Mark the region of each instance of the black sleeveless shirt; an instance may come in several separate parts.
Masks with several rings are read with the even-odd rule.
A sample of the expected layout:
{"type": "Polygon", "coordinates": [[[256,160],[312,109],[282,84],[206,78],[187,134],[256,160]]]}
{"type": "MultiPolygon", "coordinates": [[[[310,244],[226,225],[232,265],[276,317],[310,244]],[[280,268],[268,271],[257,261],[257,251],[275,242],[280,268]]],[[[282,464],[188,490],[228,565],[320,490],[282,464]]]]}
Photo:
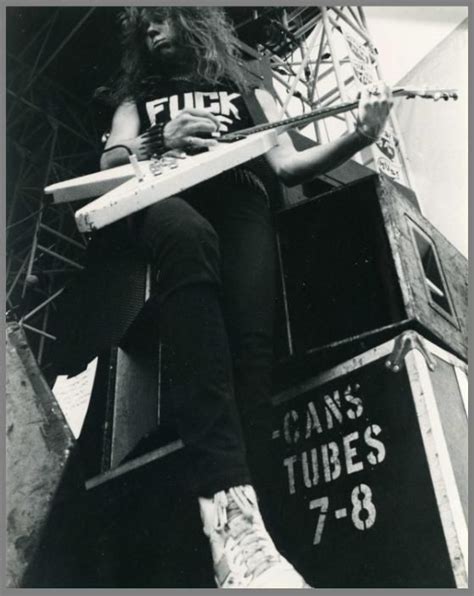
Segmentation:
{"type": "MultiPolygon", "coordinates": [[[[215,84],[195,82],[187,80],[163,80],[157,77],[148,77],[143,83],[142,99],[136,102],[140,120],[140,134],[155,123],[161,123],[165,124],[175,117],[182,110],[188,108],[206,109],[215,115],[221,123],[221,132],[225,134],[252,127],[255,123],[248,109],[243,95],[232,82],[224,82],[215,84]]],[[[220,175],[218,179],[238,185],[249,186],[260,191],[268,196],[267,186],[268,166],[265,159],[257,158],[220,175]]]]}

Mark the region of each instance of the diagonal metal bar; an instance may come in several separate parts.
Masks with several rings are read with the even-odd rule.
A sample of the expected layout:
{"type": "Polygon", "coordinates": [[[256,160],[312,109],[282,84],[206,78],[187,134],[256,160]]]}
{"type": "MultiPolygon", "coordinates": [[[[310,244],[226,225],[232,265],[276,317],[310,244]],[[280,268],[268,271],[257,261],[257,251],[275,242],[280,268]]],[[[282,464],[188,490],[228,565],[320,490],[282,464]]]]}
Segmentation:
{"type": "Polygon", "coordinates": [[[37,359],[39,365],[43,364],[42,363],[46,336],[45,335],[49,319],[50,308],[46,308],[43,318],[42,327],[43,334],[41,334],[39,343],[37,359]]]}
{"type": "Polygon", "coordinates": [[[288,105],[291,100],[299,82],[301,77],[310,58],[312,50],[315,45],[317,41],[319,32],[321,28],[321,23],[318,23],[311,34],[311,39],[308,43],[308,51],[299,68],[288,95],[279,116],[280,120],[282,118],[288,105]]]}
{"type": "Polygon", "coordinates": [[[54,23],[58,16],[59,11],[57,9],[43,24],[38,30],[37,32],[24,47],[20,53],[19,58],[25,56],[30,48],[33,47],[37,40],[41,38],[45,30],[48,26],[52,27],[54,23]]]}
{"type": "Polygon", "coordinates": [[[24,92],[31,87],[43,72],[62,50],[79,29],[80,29],[89,17],[95,10],[95,7],[90,7],[87,12],[72,29],[65,37],[53,53],[50,55],[48,59],[37,72],[35,76],[31,79],[24,92]]]}
{"type": "MultiPolygon", "coordinates": [[[[44,50],[51,35],[55,23],[57,19],[59,14],[59,10],[56,10],[53,17],[51,24],[47,32],[42,41],[41,45],[39,49],[36,53],[35,61],[32,67],[33,74],[35,72],[41,59],[44,50]]],[[[28,89],[31,83],[28,83],[25,88],[25,92],[28,89]]]]}
{"type": "Polygon", "coordinates": [[[96,148],[96,144],[92,142],[90,138],[85,137],[76,130],[57,118],[46,113],[44,109],[28,100],[18,95],[13,91],[11,89],[7,89],[7,93],[19,101],[36,111],[42,114],[47,117],[50,122],[62,127],[66,130],[71,133],[75,136],[80,138],[90,145],[96,148]]]}
{"type": "Polygon", "coordinates": [[[327,77],[329,75],[334,72],[334,66],[331,62],[330,66],[322,73],[320,74],[319,75],[317,79],[317,83],[321,81],[327,77]]]}
{"type": "Polygon", "coordinates": [[[292,65],[289,61],[285,61],[276,55],[270,56],[270,60],[272,71],[278,68],[282,69],[290,76],[295,76],[296,72],[293,70],[292,65]]]}
{"type": "Polygon", "coordinates": [[[348,18],[339,8],[333,7],[332,10],[334,12],[349,26],[354,30],[352,31],[358,33],[371,47],[372,43],[369,37],[365,31],[355,23],[348,18]]]}
{"type": "Polygon", "coordinates": [[[319,14],[314,17],[302,25],[300,29],[294,34],[303,39],[307,32],[311,30],[315,27],[317,23],[321,21],[321,14],[319,14]]]}
{"type": "MultiPolygon", "coordinates": [[[[67,98],[68,102],[83,108],[86,107],[84,102],[57,81],[43,74],[42,78],[42,82],[47,88],[51,88],[55,92],[60,92],[63,96],[67,98]]],[[[18,56],[11,54],[11,52],[7,52],[7,57],[14,61],[26,71],[29,78],[31,75],[32,66],[24,61],[18,56]]],[[[9,87],[14,87],[14,85],[9,85],[9,87]]]]}
{"type": "MultiPolygon", "coordinates": [[[[277,93],[275,97],[275,98],[277,102],[280,106],[283,106],[283,101],[279,95],[277,93]]],[[[287,108],[285,108],[285,115],[289,117],[290,115],[287,108]]]]}
{"type": "Polygon", "coordinates": [[[360,21],[360,17],[358,14],[354,9],[354,8],[350,6],[346,6],[345,8],[347,8],[352,16],[354,20],[358,25],[358,26],[362,28],[363,26],[363,24],[361,20],[360,21]]]}
{"type": "Polygon", "coordinates": [[[45,336],[45,337],[56,341],[57,337],[51,334],[25,323],[22,324],[20,323],[22,327],[23,327],[37,334],[45,336]]]}
{"type": "MultiPolygon", "coordinates": [[[[38,238],[40,229],[40,225],[42,220],[43,211],[40,211],[35,227],[35,229],[28,267],[22,292],[22,299],[25,295],[26,291],[26,280],[32,272],[34,262],[36,254],[36,250],[38,243],[38,238]]],[[[57,127],[54,127],[52,131],[52,135],[49,155],[48,166],[46,170],[44,178],[45,184],[48,178],[53,156],[56,143],[57,135],[57,127]]]]}
{"type": "MultiPolygon", "coordinates": [[[[291,92],[291,88],[290,83],[287,82],[282,76],[277,73],[273,73],[273,77],[289,91],[287,92],[291,92]]],[[[311,106],[309,100],[301,95],[297,98],[301,100],[306,104],[306,105],[311,106]]]]}
{"type": "Polygon", "coordinates": [[[256,49],[251,46],[240,40],[237,40],[236,45],[242,52],[246,53],[256,59],[260,59],[260,55],[259,53],[256,49]]]}
{"type": "MultiPolygon", "coordinates": [[[[327,40],[331,54],[337,83],[342,100],[347,102],[347,95],[345,90],[341,68],[339,63],[335,46],[330,29],[330,19],[328,13],[328,9],[325,7],[321,7],[324,26],[326,32],[327,40]]],[[[346,113],[345,118],[347,128],[349,131],[353,129],[353,124],[350,119],[350,118],[346,113]]]]}
{"type": "Polygon", "coordinates": [[[63,293],[64,289],[65,288],[61,288],[38,305],[23,317],[20,322],[23,322],[28,320],[44,308],[51,302],[56,298],[63,293]]]}
{"type": "Polygon", "coordinates": [[[43,206],[19,220],[15,221],[7,226],[6,230],[8,231],[15,227],[36,216],[43,208],[43,206]]]}
{"type": "Polygon", "coordinates": [[[41,251],[62,261],[74,267],[79,270],[81,270],[84,268],[80,264],[54,251],[49,248],[39,244],[37,244],[37,248],[41,251]]]}
{"type": "Polygon", "coordinates": [[[306,7],[300,7],[302,8],[297,8],[292,11],[288,16],[288,22],[289,24],[297,19],[297,18],[301,16],[302,14],[306,9],[306,7]]]}
{"type": "Polygon", "coordinates": [[[309,97],[312,104],[314,101],[314,96],[317,82],[319,79],[319,73],[321,65],[323,50],[326,44],[325,39],[326,34],[324,28],[321,31],[321,36],[318,54],[314,71],[312,83],[309,95],[309,97]]]}
{"type": "Polygon", "coordinates": [[[59,238],[60,238],[73,245],[83,250],[85,249],[84,245],[69,237],[43,223],[40,223],[40,227],[45,230],[59,238]]]}
{"type": "Polygon", "coordinates": [[[21,275],[26,268],[28,262],[28,258],[26,257],[17,272],[14,279],[7,292],[6,296],[7,300],[9,299],[15,288],[21,275]]]}
{"type": "Polygon", "coordinates": [[[45,274],[54,275],[63,274],[61,275],[68,274],[72,274],[77,273],[77,270],[75,269],[64,267],[65,268],[47,269],[42,269],[42,273],[45,274]]]}
{"type": "MultiPolygon", "coordinates": [[[[324,95],[320,96],[318,100],[319,104],[323,105],[329,105],[325,102],[331,98],[331,102],[335,101],[338,97],[332,97],[339,91],[337,86],[325,93],[324,95]]],[[[344,83],[346,86],[350,84],[354,79],[354,78],[355,77],[351,76],[344,80],[344,83]]]]}

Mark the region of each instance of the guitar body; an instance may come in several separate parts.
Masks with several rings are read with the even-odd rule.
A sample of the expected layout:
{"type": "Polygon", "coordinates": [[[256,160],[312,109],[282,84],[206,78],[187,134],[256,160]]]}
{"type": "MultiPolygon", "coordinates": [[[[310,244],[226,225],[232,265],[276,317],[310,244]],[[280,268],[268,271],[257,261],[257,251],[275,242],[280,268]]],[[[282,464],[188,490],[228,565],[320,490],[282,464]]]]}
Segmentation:
{"type": "MultiPolygon", "coordinates": [[[[89,232],[101,228],[151,205],[156,202],[173,196],[219,174],[265,153],[278,143],[278,136],[276,130],[267,130],[228,144],[221,143],[204,153],[177,160],[175,166],[165,167],[164,172],[156,176],[152,174],[148,166],[150,162],[140,162],[140,167],[143,171],[145,177],[141,180],[133,176],[117,187],[77,211],[75,216],[78,229],[82,232],[89,232]]],[[[84,189],[90,190],[92,183],[86,184],[78,177],[79,187],[74,191],[78,195],[84,189]]],[[[113,176],[98,183],[94,182],[96,188],[101,184],[112,184],[113,176]]],[[[128,174],[126,169],[119,172],[121,176],[128,174]]],[[[105,171],[91,176],[99,177],[105,171]]],[[[121,166],[125,169],[132,166],[121,166]]],[[[115,168],[111,172],[122,168],[115,168]]],[[[68,182],[72,185],[74,180],[68,182]]]]}
{"type": "MultiPolygon", "coordinates": [[[[160,174],[152,173],[151,161],[144,161],[134,166],[130,164],[54,184],[46,188],[45,193],[53,195],[53,199],[56,203],[102,196],[76,212],[76,221],[80,231],[87,232],[101,228],[163,199],[167,198],[265,153],[278,143],[278,134],[289,129],[355,109],[359,103],[357,99],[334,106],[325,107],[284,120],[266,123],[225,135],[217,146],[204,153],[176,160],[176,166],[165,166],[160,174]],[[243,136],[243,140],[235,140],[243,136]]],[[[392,91],[394,97],[398,96],[410,98],[419,97],[437,100],[457,99],[457,90],[443,89],[434,90],[397,88],[392,91]]]]}
{"type": "MultiPolygon", "coordinates": [[[[135,176],[131,163],[121,166],[56,183],[45,188],[44,192],[53,196],[53,203],[59,203],[68,202],[96,197],[108,192],[135,176]]],[[[149,170],[150,161],[142,161],[139,166],[145,171],[149,170]]]]}

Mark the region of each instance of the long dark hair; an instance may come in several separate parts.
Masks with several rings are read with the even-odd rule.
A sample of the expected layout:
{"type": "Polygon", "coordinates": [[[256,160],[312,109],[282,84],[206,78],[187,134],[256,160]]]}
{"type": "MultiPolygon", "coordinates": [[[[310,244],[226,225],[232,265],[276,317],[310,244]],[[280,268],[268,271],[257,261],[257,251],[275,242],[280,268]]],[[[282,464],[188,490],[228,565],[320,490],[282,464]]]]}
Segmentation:
{"type": "Polygon", "coordinates": [[[151,76],[161,74],[153,72],[153,64],[151,56],[146,46],[146,31],[150,22],[154,20],[168,19],[172,24],[177,37],[176,42],[180,47],[189,49],[190,64],[187,70],[192,73],[193,80],[214,84],[227,80],[232,81],[240,91],[245,92],[249,87],[242,70],[234,30],[223,9],[219,7],[191,7],[187,6],[173,7],[128,7],[122,10],[119,16],[122,34],[123,51],[121,65],[121,72],[109,88],[101,88],[98,94],[113,104],[118,105],[124,101],[140,99],[145,91],[144,81],[151,76]]]}

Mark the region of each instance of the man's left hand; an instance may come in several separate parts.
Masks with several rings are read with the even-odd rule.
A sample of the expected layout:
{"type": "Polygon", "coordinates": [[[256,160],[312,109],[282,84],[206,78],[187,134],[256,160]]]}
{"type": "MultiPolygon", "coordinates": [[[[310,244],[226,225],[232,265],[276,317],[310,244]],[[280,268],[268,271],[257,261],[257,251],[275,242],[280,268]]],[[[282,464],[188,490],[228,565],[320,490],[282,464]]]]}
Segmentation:
{"type": "Polygon", "coordinates": [[[393,104],[393,100],[391,90],[385,83],[380,81],[366,87],[362,90],[359,102],[358,115],[358,130],[370,140],[375,141],[383,131],[391,108],[393,104]]]}

